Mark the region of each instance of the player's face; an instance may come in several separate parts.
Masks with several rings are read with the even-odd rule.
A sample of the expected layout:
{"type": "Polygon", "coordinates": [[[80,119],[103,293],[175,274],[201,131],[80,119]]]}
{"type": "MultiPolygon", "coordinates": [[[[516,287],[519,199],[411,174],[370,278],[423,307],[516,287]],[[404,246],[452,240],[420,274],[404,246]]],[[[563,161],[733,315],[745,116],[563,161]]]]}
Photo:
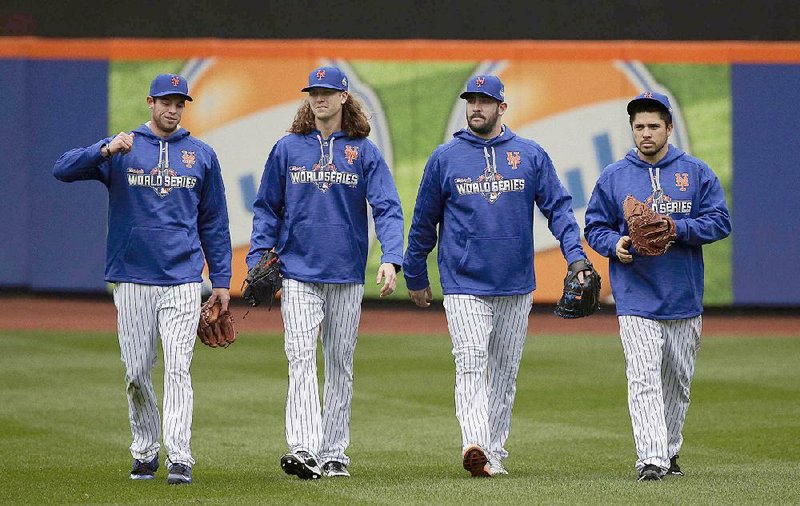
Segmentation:
{"type": "Polygon", "coordinates": [[[152,112],[151,122],[161,133],[170,134],[176,130],[180,122],[185,106],[185,97],[178,95],[169,95],[160,97],[148,97],[148,104],[152,112]]]}
{"type": "Polygon", "coordinates": [[[346,100],[348,93],[326,88],[312,88],[308,93],[307,100],[316,119],[321,121],[325,121],[334,118],[341,113],[342,107],[346,100]]]}
{"type": "Polygon", "coordinates": [[[667,141],[672,131],[672,125],[667,125],[658,112],[640,112],[635,115],[631,124],[635,144],[642,159],[651,163],[659,161],[666,153],[668,149],[667,141]]]}
{"type": "Polygon", "coordinates": [[[472,131],[480,136],[494,136],[499,134],[500,126],[498,123],[500,118],[504,113],[507,106],[490,97],[478,94],[466,96],[466,119],[469,127],[472,131]]]}

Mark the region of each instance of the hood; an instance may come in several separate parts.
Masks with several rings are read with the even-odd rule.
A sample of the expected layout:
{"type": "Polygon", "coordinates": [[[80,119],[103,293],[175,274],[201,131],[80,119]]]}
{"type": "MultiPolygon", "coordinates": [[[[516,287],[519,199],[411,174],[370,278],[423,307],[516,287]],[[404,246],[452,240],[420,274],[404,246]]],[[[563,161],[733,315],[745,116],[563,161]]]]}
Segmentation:
{"type": "Polygon", "coordinates": [[[516,134],[511,131],[506,125],[503,125],[501,133],[496,137],[489,139],[484,139],[474,134],[470,129],[466,127],[458,131],[453,134],[454,137],[465,141],[476,146],[482,147],[498,145],[509,141],[515,138],[516,134]]]}
{"type": "Polygon", "coordinates": [[[136,137],[145,139],[149,142],[156,145],[161,141],[165,141],[169,143],[177,142],[185,137],[189,136],[190,132],[179,125],[177,129],[173,134],[166,138],[163,138],[155,134],[148,126],[149,122],[141,125],[132,132],[137,135],[136,137]]]}
{"type": "Polygon", "coordinates": [[[626,160],[635,165],[642,168],[647,168],[655,166],[667,166],[685,154],[682,150],[670,144],[669,143],[668,151],[664,157],[655,164],[651,164],[639,158],[636,149],[633,149],[626,154],[626,160]]]}

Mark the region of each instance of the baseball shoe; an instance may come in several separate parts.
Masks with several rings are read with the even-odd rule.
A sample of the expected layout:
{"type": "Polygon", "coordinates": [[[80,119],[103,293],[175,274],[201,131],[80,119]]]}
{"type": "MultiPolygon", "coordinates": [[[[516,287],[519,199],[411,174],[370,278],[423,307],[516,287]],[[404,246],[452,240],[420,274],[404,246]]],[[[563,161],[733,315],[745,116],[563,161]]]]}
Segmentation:
{"type": "Polygon", "coordinates": [[[325,477],[350,477],[347,467],[344,463],[336,461],[329,461],[322,466],[322,470],[325,477]]]}
{"type": "Polygon", "coordinates": [[[465,470],[469,471],[472,477],[491,477],[491,471],[488,462],[487,456],[484,450],[478,445],[470,445],[465,451],[463,457],[463,466],[465,470]]]}
{"type": "Polygon", "coordinates": [[[677,462],[679,456],[675,454],[670,460],[670,466],[666,474],[674,476],[685,476],[681,469],[677,462]]]}
{"type": "Polygon", "coordinates": [[[282,456],[281,461],[281,466],[286,474],[298,476],[301,479],[319,479],[322,475],[322,471],[316,459],[308,452],[303,450],[294,452],[290,452],[282,456]]]}
{"type": "Polygon", "coordinates": [[[661,481],[660,467],[650,464],[644,466],[641,470],[637,481],[661,481]]]}
{"type": "Polygon", "coordinates": [[[500,460],[489,459],[489,468],[491,476],[503,475],[507,475],[509,474],[507,470],[503,465],[500,460]]]}
{"type": "Polygon", "coordinates": [[[169,465],[169,473],[167,479],[167,483],[172,485],[185,484],[192,484],[192,468],[187,465],[179,463],[169,465]]]}
{"type": "Polygon", "coordinates": [[[158,453],[154,458],[149,461],[145,461],[134,459],[132,469],[130,475],[130,479],[135,480],[150,480],[154,479],[154,475],[159,466],[158,453]]]}

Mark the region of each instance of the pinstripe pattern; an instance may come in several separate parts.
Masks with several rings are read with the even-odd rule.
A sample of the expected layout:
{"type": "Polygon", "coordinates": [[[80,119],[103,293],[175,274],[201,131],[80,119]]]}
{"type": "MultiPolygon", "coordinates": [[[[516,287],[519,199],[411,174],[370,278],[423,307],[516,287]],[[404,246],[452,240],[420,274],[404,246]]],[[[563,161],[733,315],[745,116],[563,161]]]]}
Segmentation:
{"type": "Polygon", "coordinates": [[[700,346],[702,317],[674,320],[654,320],[636,316],[619,316],[621,339],[626,360],[629,406],[635,445],[638,458],[635,465],[638,471],[648,464],[656,465],[665,471],[669,466],[671,457],[679,453],[682,443],[682,430],[689,403],[690,382],[693,376],[696,353],[700,346]]]}
{"type": "Polygon", "coordinates": [[[455,383],[456,415],[460,423],[462,435],[462,451],[475,444],[488,450],[490,458],[499,462],[509,455],[504,446],[510,431],[512,410],[516,389],[516,380],[525,340],[532,300],[530,294],[513,296],[483,297],[468,295],[444,295],[444,302],[450,335],[452,340],[456,372],[455,383]]]}
{"type": "Polygon", "coordinates": [[[194,465],[190,447],[193,400],[190,369],[199,316],[201,296],[201,283],[190,283],[172,286],[154,286],[129,283],[117,283],[114,288],[114,299],[118,314],[118,328],[121,359],[126,369],[125,377],[133,442],[129,448],[134,459],[151,460],[160,448],[159,441],[163,430],[165,445],[168,451],[168,462],[194,465]],[[163,410],[163,427],[160,421],[157,400],[153,386],[151,372],[157,358],[157,341],[160,334],[165,367],[163,410]]]}
{"type": "Polygon", "coordinates": [[[289,376],[285,418],[287,442],[291,452],[302,450],[309,451],[323,463],[333,460],[349,465],[349,458],[345,453],[350,438],[349,429],[352,395],[353,371],[353,357],[356,344],[364,288],[364,284],[335,284],[307,283],[284,278],[281,309],[285,330],[285,350],[289,365],[289,376]],[[317,338],[321,339],[324,361],[323,404],[320,408],[316,356],[317,338]]]}

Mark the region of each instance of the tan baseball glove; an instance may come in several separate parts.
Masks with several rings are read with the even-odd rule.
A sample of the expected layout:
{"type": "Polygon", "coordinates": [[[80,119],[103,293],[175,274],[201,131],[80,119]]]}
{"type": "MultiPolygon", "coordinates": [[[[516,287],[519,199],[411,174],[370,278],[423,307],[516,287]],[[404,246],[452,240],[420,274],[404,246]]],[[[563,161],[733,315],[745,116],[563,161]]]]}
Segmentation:
{"type": "Polygon", "coordinates": [[[213,348],[220,347],[225,348],[236,341],[236,331],[232,317],[229,309],[223,312],[221,302],[217,299],[213,305],[208,302],[204,303],[201,309],[200,315],[200,319],[197,332],[198,337],[204,344],[213,348]]]}
{"type": "Polygon", "coordinates": [[[627,195],[623,203],[624,217],[627,223],[632,244],[638,254],[646,256],[655,256],[664,254],[676,239],[676,229],[675,222],[671,217],[654,212],[651,208],[631,195],[627,195]]]}

